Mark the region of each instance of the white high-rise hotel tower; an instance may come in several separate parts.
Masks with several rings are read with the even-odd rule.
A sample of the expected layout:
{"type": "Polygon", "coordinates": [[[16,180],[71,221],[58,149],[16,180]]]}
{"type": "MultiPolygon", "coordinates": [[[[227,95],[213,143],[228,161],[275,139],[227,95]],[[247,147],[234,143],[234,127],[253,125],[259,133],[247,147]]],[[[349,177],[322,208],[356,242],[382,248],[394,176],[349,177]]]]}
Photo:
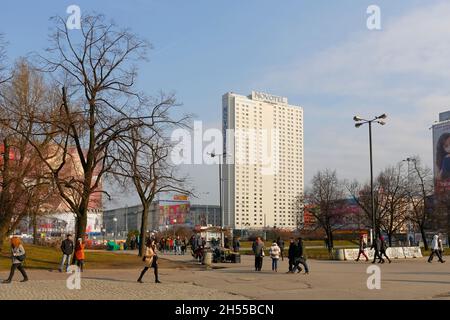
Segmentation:
{"type": "Polygon", "coordinates": [[[222,98],[222,109],[225,157],[226,161],[223,167],[223,197],[224,225],[236,229],[247,229],[276,227],[278,228],[293,229],[297,226],[299,217],[296,199],[299,194],[303,195],[304,187],[303,145],[303,109],[297,106],[289,105],[286,98],[258,92],[253,92],[249,97],[227,92],[222,98]]]}

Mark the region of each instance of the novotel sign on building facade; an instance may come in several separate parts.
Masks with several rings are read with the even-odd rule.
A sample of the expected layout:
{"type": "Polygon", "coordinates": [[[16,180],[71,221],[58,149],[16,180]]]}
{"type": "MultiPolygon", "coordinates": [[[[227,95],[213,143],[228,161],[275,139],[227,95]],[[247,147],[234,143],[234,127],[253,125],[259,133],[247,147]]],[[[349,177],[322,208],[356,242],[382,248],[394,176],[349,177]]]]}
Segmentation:
{"type": "Polygon", "coordinates": [[[273,95],[261,92],[252,91],[252,100],[264,101],[265,102],[277,104],[287,104],[288,102],[287,98],[273,95]]]}

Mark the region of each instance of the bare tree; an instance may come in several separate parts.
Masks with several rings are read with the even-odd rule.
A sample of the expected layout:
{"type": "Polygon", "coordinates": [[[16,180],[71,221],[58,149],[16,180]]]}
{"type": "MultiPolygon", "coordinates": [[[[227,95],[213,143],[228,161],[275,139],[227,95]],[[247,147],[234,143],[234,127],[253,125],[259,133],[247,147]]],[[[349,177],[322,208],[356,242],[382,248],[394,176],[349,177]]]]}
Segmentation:
{"type": "MultiPolygon", "coordinates": [[[[51,73],[62,87],[58,117],[50,118],[42,123],[39,129],[34,131],[35,135],[43,138],[54,154],[38,152],[42,160],[50,172],[57,189],[69,209],[76,217],[76,237],[82,237],[86,229],[88,210],[97,205],[92,202],[92,195],[106,192],[101,189],[102,179],[111,169],[117,161],[117,142],[120,137],[133,129],[143,126],[152,127],[151,109],[144,96],[135,89],[136,71],[135,62],[144,59],[149,45],[128,30],[119,29],[114,23],[108,23],[102,15],[93,15],[85,14],[82,19],[81,30],[72,31],[68,30],[64,19],[59,17],[54,18],[55,30],[51,37],[51,45],[46,56],[38,56],[41,69],[51,73]]],[[[31,143],[35,149],[39,150],[38,145],[31,143]]]]}
{"type": "Polygon", "coordinates": [[[171,118],[169,112],[172,107],[176,105],[173,95],[167,97],[163,95],[156,103],[152,113],[154,126],[150,127],[142,127],[131,130],[120,138],[119,149],[119,159],[116,163],[116,169],[114,173],[119,179],[124,187],[131,181],[134,186],[143,207],[141,222],[139,255],[141,256],[145,250],[145,244],[147,227],[150,207],[157,194],[163,192],[175,192],[188,195],[192,192],[186,187],[186,178],[179,176],[174,166],[170,164],[169,157],[172,147],[170,140],[163,135],[173,128],[186,126],[186,121],[189,117],[185,116],[176,120],[171,118]]]}
{"type": "Polygon", "coordinates": [[[408,174],[406,193],[408,199],[410,211],[407,218],[420,230],[425,249],[428,250],[428,243],[426,238],[425,229],[430,217],[429,218],[430,213],[427,207],[427,203],[434,193],[434,181],[432,171],[430,168],[422,165],[420,158],[417,156],[411,159],[413,164],[412,170],[408,174]]]}
{"type": "Polygon", "coordinates": [[[305,205],[308,207],[308,211],[316,218],[318,224],[324,231],[328,240],[328,248],[330,252],[333,247],[333,232],[342,226],[342,216],[338,213],[345,204],[345,191],[342,183],[338,179],[335,169],[334,171],[327,169],[316,173],[312,180],[312,188],[306,192],[305,199],[305,205]]]}
{"type": "Polygon", "coordinates": [[[406,189],[406,184],[407,180],[402,171],[402,164],[401,162],[396,165],[387,168],[381,172],[377,179],[381,189],[381,204],[384,208],[384,215],[380,215],[379,220],[381,230],[387,234],[390,246],[392,246],[392,241],[393,235],[397,233],[404,227],[408,217],[408,207],[406,189]]]}
{"type": "MultiPolygon", "coordinates": [[[[406,179],[402,172],[402,162],[394,166],[388,167],[379,174],[374,182],[374,210],[376,219],[375,236],[382,230],[387,234],[390,246],[392,243],[392,236],[396,233],[404,226],[407,219],[406,179]]],[[[370,184],[362,185],[355,181],[347,185],[347,189],[355,201],[367,215],[368,221],[372,221],[370,184]]]]}
{"type": "Polygon", "coordinates": [[[4,83],[0,88],[0,135],[1,141],[0,145],[2,152],[0,163],[0,249],[5,238],[9,233],[13,232],[23,218],[31,213],[38,213],[47,200],[47,197],[53,195],[52,182],[46,178],[46,171],[39,158],[38,153],[28,142],[32,141],[43,153],[45,146],[34,140],[33,128],[39,120],[39,109],[43,111],[43,106],[47,105],[50,100],[46,86],[41,75],[31,69],[26,60],[20,59],[14,66],[15,72],[8,82],[4,83]]]}
{"type": "Polygon", "coordinates": [[[5,75],[6,67],[4,63],[4,62],[6,59],[6,48],[7,44],[4,38],[3,34],[0,33],[0,84],[6,82],[8,78],[6,74],[5,75]]]}
{"type": "MultiPolygon", "coordinates": [[[[367,219],[365,219],[365,226],[371,228],[372,215],[371,206],[372,205],[371,198],[370,184],[361,184],[356,180],[349,183],[345,185],[347,189],[353,199],[363,211],[365,214],[367,219]]],[[[376,224],[374,232],[376,234],[380,229],[380,222],[378,217],[385,215],[386,208],[381,205],[381,193],[380,191],[381,189],[378,181],[374,181],[374,212],[376,219],[376,224]]]]}

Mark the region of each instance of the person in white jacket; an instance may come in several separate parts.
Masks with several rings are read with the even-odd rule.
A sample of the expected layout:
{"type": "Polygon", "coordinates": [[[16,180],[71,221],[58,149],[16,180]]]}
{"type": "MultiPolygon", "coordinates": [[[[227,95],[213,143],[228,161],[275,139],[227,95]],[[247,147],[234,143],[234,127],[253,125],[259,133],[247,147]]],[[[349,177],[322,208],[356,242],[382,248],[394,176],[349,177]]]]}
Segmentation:
{"type": "Polygon", "coordinates": [[[441,263],[443,263],[445,262],[442,258],[439,248],[439,235],[434,235],[431,245],[431,254],[428,260],[429,263],[431,263],[433,259],[434,255],[436,255],[441,263]]]}
{"type": "Polygon", "coordinates": [[[278,262],[280,256],[281,250],[276,241],[274,241],[269,250],[269,254],[272,260],[272,271],[277,272],[277,268],[278,262]]]}

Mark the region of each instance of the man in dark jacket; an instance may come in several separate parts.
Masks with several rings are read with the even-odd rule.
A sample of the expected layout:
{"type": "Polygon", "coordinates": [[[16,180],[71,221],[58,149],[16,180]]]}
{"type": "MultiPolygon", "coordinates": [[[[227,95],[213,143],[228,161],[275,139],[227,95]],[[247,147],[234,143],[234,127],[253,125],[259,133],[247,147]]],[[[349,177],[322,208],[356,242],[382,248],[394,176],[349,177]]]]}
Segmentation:
{"type": "Polygon", "coordinates": [[[240,242],[238,237],[235,237],[233,240],[233,251],[235,252],[239,252],[240,248],[240,242]]]}
{"type": "MultiPolygon", "coordinates": [[[[389,263],[391,263],[391,261],[387,255],[386,252],[388,247],[386,241],[385,241],[383,236],[380,236],[380,240],[381,244],[380,245],[380,249],[379,254],[381,259],[383,256],[383,255],[385,256],[389,263]]],[[[381,262],[384,263],[384,260],[381,262]]]]}
{"type": "Polygon", "coordinates": [[[293,271],[295,256],[296,248],[296,244],[294,240],[294,238],[290,238],[290,243],[288,251],[289,266],[289,270],[288,273],[292,273],[295,271],[293,271]]]}
{"type": "Polygon", "coordinates": [[[63,254],[62,260],[60,265],[59,272],[62,272],[64,265],[66,264],[65,270],[68,271],[68,268],[71,262],[71,258],[74,250],[74,244],[72,240],[72,235],[68,234],[65,240],[61,242],[61,247],[60,247],[63,254]]]}
{"type": "Polygon", "coordinates": [[[294,256],[294,266],[292,270],[294,273],[296,269],[299,274],[302,270],[302,268],[298,265],[302,264],[305,269],[305,274],[309,274],[309,269],[304,256],[304,249],[303,242],[302,238],[299,237],[297,240],[294,256]]]}
{"type": "Polygon", "coordinates": [[[380,239],[380,237],[376,237],[376,238],[372,243],[371,249],[374,249],[374,258],[372,262],[372,263],[376,263],[376,259],[378,258],[379,260],[378,262],[384,263],[384,260],[380,254],[382,243],[380,239]]]}
{"type": "Polygon", "coordinates": [[[260,237],[257,237],[257,238],[253,244],[252,246],[253,252],[255,256],[255,271],[261,271],[263,262],[264,252],[264,244],[260,237]]]}

